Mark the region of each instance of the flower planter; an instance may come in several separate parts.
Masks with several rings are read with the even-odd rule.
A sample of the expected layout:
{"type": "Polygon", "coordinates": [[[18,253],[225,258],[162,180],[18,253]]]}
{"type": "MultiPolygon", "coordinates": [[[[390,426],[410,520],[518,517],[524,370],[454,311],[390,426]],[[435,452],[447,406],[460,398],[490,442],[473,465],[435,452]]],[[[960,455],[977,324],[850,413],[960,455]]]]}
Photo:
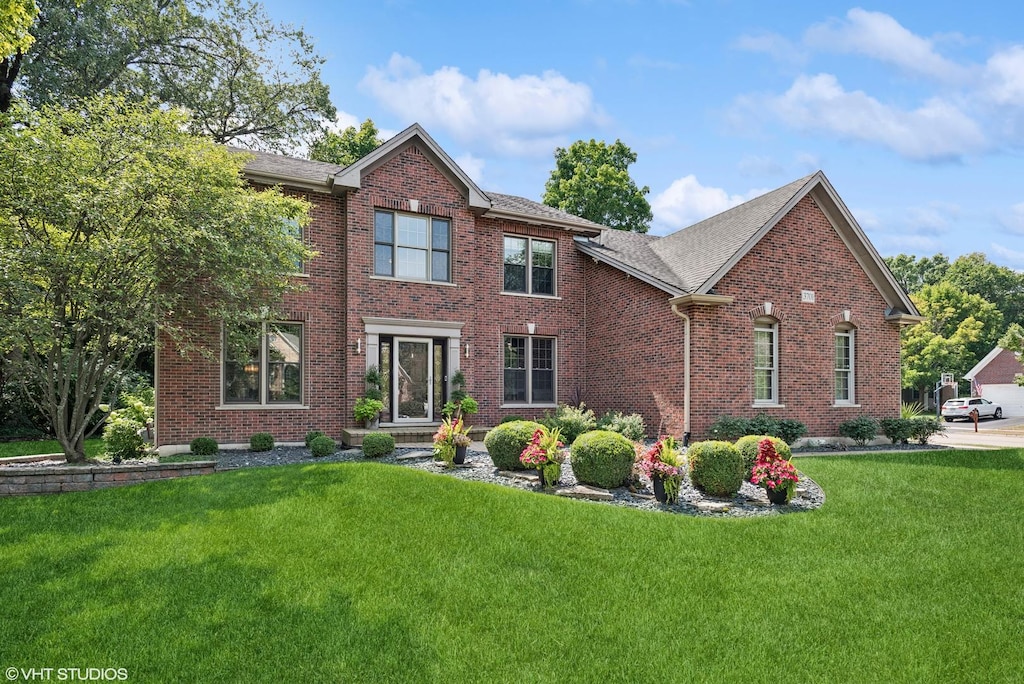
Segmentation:
{"type": "Polygon", "coordinates": [[[767,488],[766,491],[768,499],[772,504],[779,505],[784,505],[788,503],[788,493],[787,489],[777,489],[767,488]]]}
{"type": "Polygon", "coordinates": [[[651,479],[653,487],[655,499],[660,503],[667,503],[667,499],[668,499],[664,484],[664,478],[656,475],[653,475],[651,479]]]}
{"type": "Polygon", "coordinates": [[[467,456],[468,447],[464,446],[457,446],[455,449],[455,454],[453,459],[453,463],[458,465],[464,464],[467,456]]]}

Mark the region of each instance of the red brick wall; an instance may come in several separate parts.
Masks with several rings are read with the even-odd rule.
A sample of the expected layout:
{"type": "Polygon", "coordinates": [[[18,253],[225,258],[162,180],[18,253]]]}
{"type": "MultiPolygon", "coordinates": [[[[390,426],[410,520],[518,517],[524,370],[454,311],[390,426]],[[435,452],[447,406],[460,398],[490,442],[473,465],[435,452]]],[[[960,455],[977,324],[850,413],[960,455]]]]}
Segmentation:
{"type": "Polygon", "coordinates": [[[1024,373],[1024,368],[1014,352],[1004,349],[977,374],[975,380],[981,384],[1014,384],[1016,374],[1024,373]]]}
{"type": "MultiPolygon", "coordinates": [[[[709,425],[721,414],[752,417],[762,410],[770,415],[798,419],[808,426],[809,436],[834,436],[840,423],[864,413],[881,418],[898,414],[900,400],[899,328],[883,319],[887,305],[813,200],[807,196],[716,284],[715,293],[735,297],[733,304],[715,308],[694,306],[683,310],[691,316],[691,429],[695,439],[704,438],[709,425]],[[753,317],[765,302],[771,302],[779,319],[779,402],[784,408],[753,408],[753,317]],[[833,406],[834,326],[844,310],[851,311],[851,322],[856,325],[855,398],[860,408],[833,406]],[[801,290],[815,291],[815,304],[801,304],[801,290]]],[[[589,341],[587,398],[598,412],[611,408],[628,410],[620,398],[636,396],[636,409],[643,413],[652,433],[663,419],[676,435],[682,431],[683,381],[683,321],[670,312],[666,294],[603,265],[587,264],[589,341]]]]}
{"type": "Polygon", "coordinates": [[[346,350],[342,342],[345,338],[344,300],[345,296],[344,265],[345,243],[342,200],[325,194],[291,192],[313,203],[312,221],[306,230],[307,239],[319,255],[306,265],[307,278],[302,278],[309,290],[287,295],[282,307],[287,319],[304,322],[304,374],[306,409],[220,409],[220,327],[215,321],[199,327],[215,353],[212,359],[193,353],[184,359],[164,342],[158,352],[156,445],[186,444],[197,436],[211,436],[223,443],[246,443],[254,432],[271,432],[277,441],[301,441],[308,430],[319,429],[336,438],[340,437],[344,415],[350,411],[342,391],[346,350]]]}

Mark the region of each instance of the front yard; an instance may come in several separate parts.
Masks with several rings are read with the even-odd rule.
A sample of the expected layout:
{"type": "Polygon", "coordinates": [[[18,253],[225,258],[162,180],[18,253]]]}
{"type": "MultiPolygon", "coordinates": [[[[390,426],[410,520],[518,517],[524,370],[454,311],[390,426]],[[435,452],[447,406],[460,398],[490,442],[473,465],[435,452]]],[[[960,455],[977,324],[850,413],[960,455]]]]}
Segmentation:
{"type": "Polygon", "coordinates": [[[1024,627],[1024,518],[1024,450],[994,452],[932,451],[800,459],[797,465],[827,491],[826,505],[815,512],[744,519],[693,518],[593,505],[373,463],[323,464],[254,469],[89,493],[0,499],[0,667],[125,668],[130,681],[907,681],[1008,680],[1019,676],[1019,639],[1024,627]]]}

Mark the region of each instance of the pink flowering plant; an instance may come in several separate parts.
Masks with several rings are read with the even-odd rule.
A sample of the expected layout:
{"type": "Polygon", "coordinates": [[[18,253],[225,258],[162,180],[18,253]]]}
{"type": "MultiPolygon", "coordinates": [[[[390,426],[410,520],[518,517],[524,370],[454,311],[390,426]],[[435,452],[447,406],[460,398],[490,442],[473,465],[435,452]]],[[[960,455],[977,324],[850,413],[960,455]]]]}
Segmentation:
{"type": "Polygon", "coordinates": [[[470,440],[468,434],[470,429],[465,426],[463,418],[460,416],[454,420],[450,417],[444,419],[433,437],[433,449],[434,457],[438,460],[444,461],[447,467],[451,467],[454,463],[455,452],[456,446],[469,446],[470,440]]]}
{"type": "Polygon", "coordinates": [[[673,503],[677,501],[681,485],[683,472],[680,453],[672,436],[664,436],[648,449],[640,453],[636,466],[640,473],[652,480],[659,478],[663,481],[667,498],[667,503],[673,503]]]}
{"type": "Polygon", "coordinates": [[[530,442],[524,449],[520,456],[520,462],[525,466],[543,471],[544,481],[549,484],[557,482],[561,475],[561,466],[565,458],[562,447],[564,447],[559,429],[549,429],[542,426],[535,431],[530,442]]]}
{"type": "Polygon", "coordinates": [[[764,439],[759,443],[757,458],[752,473],[751,482],[766,489],[786,492],[786,502],[789,502],[799,478],[796,467],[788,460],[778,455],[774,445],[770,439],[764,439]]]}

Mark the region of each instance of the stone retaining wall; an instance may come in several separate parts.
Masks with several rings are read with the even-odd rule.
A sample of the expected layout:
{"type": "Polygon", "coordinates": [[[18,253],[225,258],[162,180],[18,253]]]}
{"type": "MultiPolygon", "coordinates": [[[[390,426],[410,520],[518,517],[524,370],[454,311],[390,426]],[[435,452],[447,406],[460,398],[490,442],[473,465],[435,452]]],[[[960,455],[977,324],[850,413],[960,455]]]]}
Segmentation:
{"type": "Polygon", "coordinates": [[[135,465],[32,467],[5,467],[0,470],[0,497],[9,496],[82,491],[135,484],[147,481],[211,474],[215,471],[216,461],[196,461],[194,462],[135,465]]]}

